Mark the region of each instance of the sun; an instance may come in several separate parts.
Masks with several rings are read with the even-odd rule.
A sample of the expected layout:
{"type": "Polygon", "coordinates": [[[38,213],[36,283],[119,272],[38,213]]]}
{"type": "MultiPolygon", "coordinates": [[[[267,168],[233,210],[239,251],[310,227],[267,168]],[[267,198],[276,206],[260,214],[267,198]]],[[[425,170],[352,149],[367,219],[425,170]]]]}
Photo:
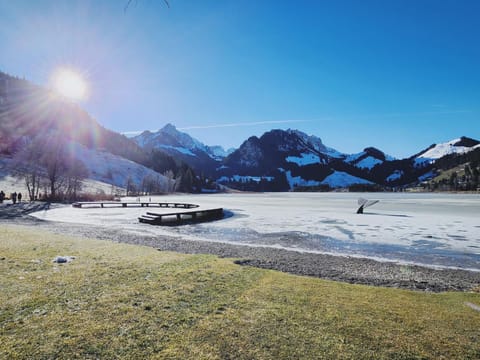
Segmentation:
{"type": "Polygon", "coordinates": [[[52,86],[55,91],[61,95],[69,99],[75,101],[79,101],[87,99],[87,85],[84,79],[81,74],[71,69],[66,68],[62,68],[55,71],[52,77],[52,86]]]}

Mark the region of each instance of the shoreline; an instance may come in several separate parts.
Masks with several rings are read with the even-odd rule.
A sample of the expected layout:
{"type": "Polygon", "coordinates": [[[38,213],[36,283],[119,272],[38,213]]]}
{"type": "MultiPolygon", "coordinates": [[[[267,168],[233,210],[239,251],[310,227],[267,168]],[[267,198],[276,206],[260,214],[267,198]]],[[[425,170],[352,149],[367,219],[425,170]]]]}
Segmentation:
{"type": "Polygon", "coordinates": [[[441,269],[411,264],[402,264],[394,262],[386,262],[365,258],[293,251],[278,248],[256,247],[217,242],[195,241],[166,236],[158,237],[130,233],[121,229],[115,229],[90,225],[43,221],[28,215],[32,212],[46,209],[48,204],[41,203],[33,204],[23,203],[26,205],[2,207],[0,211],[0,223],[13,225],[34,227],[59,234],[153,247],[160,251],[170,251],[189,254],[208,254],[226,258],[232,258],[236,264],[280,271],[297,275],[315,277],[330,280],[358,284],[432,292],[453,291],[471,291],[480,289],[480,272],[458,269],[441,269]]]}

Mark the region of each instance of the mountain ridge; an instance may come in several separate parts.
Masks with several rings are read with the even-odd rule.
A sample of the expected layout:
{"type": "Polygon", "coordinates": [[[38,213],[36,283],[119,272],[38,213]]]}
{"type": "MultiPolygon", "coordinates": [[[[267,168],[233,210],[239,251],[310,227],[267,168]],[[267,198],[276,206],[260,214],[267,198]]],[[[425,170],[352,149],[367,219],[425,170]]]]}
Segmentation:
{"type": "Polygon", "coordinates": [[[206,145],[168,123],[157,132],[145,131],[131,139],[103,127],[79,106],[54,97],[49,91],[28,82],[0,72],[0,155],[10,156],[24,146],[27,139],[61,133],[81,156],[83,162],[97,163],[97,165],[87,164],[91,176],[97,180],[108,181],[117,186],[126,186],[129,168],[139,165],[154,172],[135,170],[135,181],[138,188],[142,188],[142,177],[160,176],[172,169],[169,176],[190,183],[180,188],[190,191],[215,182],[237,189],[259,191],[284,191],[302,188],[331,188],[357,185],[390,188],[410,186],[434,178],[440,167],[458,166],[457,162],[461,160],[476,162],[475,154],[480,153],[480,141],[463,136],[444,143],[435,144],[407,158],[397,159],[374,147],[366,147],[360,152],[352,154],[343,153],[325,145],[319,137],[294,129],[272,129],[259,136],[252,136],[245,140],[238,149],[227,151],[220,147],[206,145]],[[94,158],[104,158],[103,163],[120,164],[109,170],[94,158]],[[122,158],[131,162],[122,166],[122,158]],[[126,168],[123,172],[117,169],[126,168]]]}
{"type": "MultiPolygon", "coordinates": [[[[357,184],[366,185],[378,185],[384,187],[396,187],[424,181],[434,176],[434,163],[439,159],[450,154],[460,154],[475,150],[479,145],[479,141],[464,136],[445,143],[435,144],[405,159],[397,159],[374,147],[366,147],[363,151],[353,154],[342,153],[335,149],[324,145],[320,138],[295,129],[273,129],[264,133],[260,137],[252,136],[245,140],[238,149],[225,156],[212,157],[206,153],[207,146],[195,139],[189,139],[190,144],[195,144],[195,148],[180,139],[190,135],[177,131],[174,125],[167,124],[168,133],[184,146],[183,150],[175,149],[177,156],[184,156],[187,151],[193,152],[184,160],[192,166],[207,171],[206,167],[199,160],[198,149],[203,150],[212,162],[208,168],[208,174],[221,184],[240,189],[253,190],[292,190],[298,187],[346,187],[357,184]],[[428,158],[429,152],[435,151],[435,158],[428,158]]],[[[157,147],[166,146],[156,143],[157,147]]]]}

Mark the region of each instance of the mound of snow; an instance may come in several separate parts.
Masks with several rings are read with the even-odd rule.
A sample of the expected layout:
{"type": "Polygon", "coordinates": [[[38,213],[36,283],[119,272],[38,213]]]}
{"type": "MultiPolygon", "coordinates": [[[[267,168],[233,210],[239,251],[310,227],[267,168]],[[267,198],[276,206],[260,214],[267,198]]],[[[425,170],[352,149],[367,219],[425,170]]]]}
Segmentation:
{"type": "Polygon", "coordinates": [[[301,153],[300,157],[293,156],[289,156],[284,159],[288,162],[295,163],[300,166],[319,163],[320,159],[318,155],[313,154],[309,153],[301,153]]]}

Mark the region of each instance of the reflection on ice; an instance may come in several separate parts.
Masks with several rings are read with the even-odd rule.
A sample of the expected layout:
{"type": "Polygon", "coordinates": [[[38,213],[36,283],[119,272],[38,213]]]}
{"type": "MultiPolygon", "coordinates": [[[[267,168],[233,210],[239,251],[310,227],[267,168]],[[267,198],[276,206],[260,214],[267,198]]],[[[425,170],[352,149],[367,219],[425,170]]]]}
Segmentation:
{"type": "Polygon", "coordinates": [[[480,228],[477,221],[480,210],[480,195],[410,194],[370,194],[365,197],[381,200],[373,209],[367,207],[362,214],[356,214],[358,194],[344,193],[273,193],[269,194],[235,194],[164,196],[155,200],[160,201],[186,202],[208,207],[223,207],[228,215],[222,221],[165,228],[137,223],[137,218],[146,211],[141,208],[89,209],[60,208],[40,213],[36,216],[49,220],[81,223],[120,228],[130,232],[153,236],[172,235],[191,240],[225,242],[251,246],[279,247],[300,251],[330,253],[351,256],[367,257],[393,261],[420,263],[430,265],[468,268],[480,270],[480,228]]]}

